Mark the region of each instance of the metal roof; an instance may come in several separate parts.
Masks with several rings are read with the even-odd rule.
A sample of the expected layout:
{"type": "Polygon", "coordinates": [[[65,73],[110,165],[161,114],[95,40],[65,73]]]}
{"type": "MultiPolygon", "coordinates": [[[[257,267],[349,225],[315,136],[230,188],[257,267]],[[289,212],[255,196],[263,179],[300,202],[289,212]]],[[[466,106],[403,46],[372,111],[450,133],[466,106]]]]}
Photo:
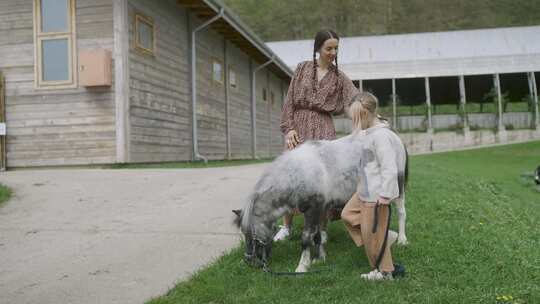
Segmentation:
{"type": "MultiPolygon", "coordinates": [[[[339,67],[352,79],[378,79],[447,76],[540,71],[540,26],[501,28],[440,32],[340,38],[339,67]]],[[[294,69],[299,62],[312,59],[313,40],[300,40],[295,41],[270,42],[266,44],[284,60],[287,65],[294,69]]]]}

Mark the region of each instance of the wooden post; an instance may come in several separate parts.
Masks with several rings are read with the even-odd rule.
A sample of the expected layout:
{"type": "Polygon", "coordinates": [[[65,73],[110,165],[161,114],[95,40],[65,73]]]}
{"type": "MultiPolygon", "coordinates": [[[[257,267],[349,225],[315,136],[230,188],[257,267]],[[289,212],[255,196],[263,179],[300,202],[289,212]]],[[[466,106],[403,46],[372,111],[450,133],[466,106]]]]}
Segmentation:
{"type": "Polygon", "coordinates": [[[260,159],[257,155],[256,122],[256,92],[257,94],[256,87],[256,75],[258,71],[264,68],[270,64],[274,61],[273,55],[272,58],[263,64],[256,67],[253,66],[253,60],[250,61],[251,86],[251,111],[252,133],[252,159],[260,159]]]}
{"type": "MultiPolygon", "coordinates": [[[[287,94],[286,90],[285,92],[284,84],[283,80],[280,80],[280,81],[281,101],[279,105],[280,113],[283,111],[283,108],[287,94]]],[[[282,133],[281,135],[281,127],[280,128],[280,140],[281,148],[283,148],[285,144],[285,139],[283,135],[282,133]]],[[[281,125],[281,121],[280,120],[280,125],[281,125]]]]}
{"type": "Polygon", "coordinates": [[[503,116],[502,100],[501,87],[499,74],[494,74],[494,87],[496,88],[498,104],[498,117],[497,136],[499,143],[503,143],[507,142],[507,133],[504,125],[503,116]]]}
{"type": "Polygon", "coordinates": [[[268,115],[268,132],[269,136],[268,141],[268,153],[267,157],[270,157],[271,153],[272,137],[272,100],[273,102],[272,98],[273,96],[275,100],[274,92],[271,90],[270,79],[270,72],[267,68],[266,72],[266,76],[267,100],[266,100],[268,115]]]}
{"type": "Polygon", "coordinates": [[[255,159],[257,158],[256,153],[256,97],[255,76],[253,58],[249,62],[250,79],[250,83],[251,111],[251,134],[252,158],[255,159]]]}
{"type": "MultiPolygon", "coordinates": [[[[0,71],[0,124],[3,124],[2,129],[7,132],[5,122],[6,124],[5,109],[5,79],[2,73],[0,71]]],[[[7,153],[6,149],[7,137],[7,133],[2,132],[0,135],[0,171],[5,171],[7,167],[7,153]]]]}
{"type": "Polygon", "coordinates": [[[535,128],[536,129],[536,108],[534,97],[534,91],[532,77],[533,77],[531,72],[527,72],[527,76],[529,92],[530,99],[529,103],[535,108],[531,111],[534,116],[533,117],[535,120],[535,121],[531,122],[530,123],[531,128],[535,128]]]}
{"type": "Polygon", "coordinates": [[[462,118],[463,128],[466,132],[467,131],[469,130],[468,119],[466,105],[466,92],[464,76],[462,74],[460,77],[459,75],[459,80],[460,100],[460,105],[463,116],[462,118]]]}
{"type": "Polygon", "coordinates": [[[396,86],[396,82],[395,78],[392,78],[392,119],[393,129],[394,127],[397,131],[398,130],[398,126],[397,109],[397,103],[396,86]]]}
{"type": "Polygon", "coordinates": [[[531,72],[528,74],[529,78],[529,85],[531,97],[534,104],[534,109],[535,119],[534,124],[536,129],[540,131],[540,121],[539,112],[538,95],[536,81],[534,72],[531,72]]]}
{"type": "Polygon", "coordinates": [[[359,91],[362,92],[363,92],[363,80],[361,79],[357,80],[359,81],[359,91]]]}
{"type": "Polygon", "coordinates": [[[121,163],[129,162],[130,158],[130,139],[129,94],[129,36],[128,5],[127,0],[113,1],[113,10],[114,20],[113,24],[114,32],[114,87],[116,117],[116,162],[121,163]]]}
{"type": "Polygon", "coordinates": [[[425,86],[426,98],[426,102],[428,109],[428,131],[429,133],[433,133],[432,115],[431,111],[432,109],[431,102],[430,87],[429,78],[427,77],[425,77],[425,86]]]}
{"type": "Polygon", "coordinates": [[[227,41],[228,40],[224,39],[224,75],[225,97],[225,103],[226,109],[225,113],[226,121],[226,131],[225,129],[226,137],[226,156],[227,160],[231,160],[231,151],[230,128],[230,86],[229,73],[230,71],[228,61],[228,54],[227,41]]]}
{"type": "Polygon", "coordinates": [[[494,74],[494,79],[493,77],[494,83],[494,88],[496,89],[498,105],[498,130],[501,131],[505,130],[505,127],[503,121],[502,96],[501,92],[500,79],[499,74],[494,74]]]}

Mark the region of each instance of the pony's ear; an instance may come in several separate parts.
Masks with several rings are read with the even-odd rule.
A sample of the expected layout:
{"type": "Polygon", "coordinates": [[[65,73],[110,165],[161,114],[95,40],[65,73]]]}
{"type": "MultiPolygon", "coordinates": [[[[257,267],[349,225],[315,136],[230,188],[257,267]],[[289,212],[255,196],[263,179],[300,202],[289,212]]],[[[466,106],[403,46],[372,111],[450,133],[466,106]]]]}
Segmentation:
{"type": "Polygon", "coordinates": [[[232,211],[236,216],[234,220],[234,224],[239,228],[242,220],[242,210],[238,209],[235,210],[232,210],[232,211]]]}

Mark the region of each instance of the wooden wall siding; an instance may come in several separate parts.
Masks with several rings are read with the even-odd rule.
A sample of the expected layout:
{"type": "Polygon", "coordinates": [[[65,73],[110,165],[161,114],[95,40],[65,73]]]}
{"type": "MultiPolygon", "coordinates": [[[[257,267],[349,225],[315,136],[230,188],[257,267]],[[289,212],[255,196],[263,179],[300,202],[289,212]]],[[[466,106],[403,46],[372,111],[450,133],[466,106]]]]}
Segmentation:
{"type": "MultiPolygon", "coordinates": [[[[269,129],[270,125],[269,118],[269,103],[270,93],[268,85],[268,68],[264,68],[258,71],[256,77],[256,119],[257,152],[257,157],[266,158],[270,156],[269,149],[269,129]],[[267,101],[263,100],[263,88],[266,89],[267,101]]],[[[255,67],[261,64],[260,63],[256,63],[255,67]]]]}
{"type": "Polygon", "coordinates": [[[189,49],[187,27],[187,12],[172,1],[129,0],[128,4],[130,31],[129,35],[130,43],[129,57],[130,93],[130,162],[174,161],[191,159],[191,141],[190,82],[189,49]],[[144,54],[135,49],[135,16],[137,12],[154,20],[156,45],[155,56],[144,54]]]}
{"type": "Polygon", "coordinates": [[[250,71],[250,57],[229,42],[228,47],[228,57],[229,63],[233,68],[236,73],[236,78],[237,88],[230,88],[230,123],[231,145],[231,157],[235,159],[242,159],[251,158],[251,107],[251,99],[250,90],[251,86],[250,71]]]}
{"type": "Polygon", "coordinates": [[[278,155],[283,151],[284,147],[283,137],[280,128],[281,119],[282,99],[282,80],[278,78],[274,75],[270,73],[270,91],[274,93],[274,104],[271,104],[271,129],[270,152],[272,156],[278,155]]]}
{"type": "MultiPolygon", "coordinates": [[[[111,163],[115,161],[115,130],[113,92],[110,87],[90,90],[84,88],[53,90],[40,90],[34,88],[33,0],[5,0],[0,3],[0,67],[6,78],[6,116],[8,131],[7,142],[8,162],[10,167],[92,164],[101,163],[111,163]]],[[[112,0],[76,0],[76,37],[78,51],[100,47],[112,50],[113,41],[112,16],[112,0]]]]}
{"type": "MultiPolygon", "coordinates": [[[[135,11],[154,19],[157,45],[154,57],[142,54],[131,48],[130,53],[130,108],[131,130],[131,162],[187,160],[191,159],[191,116],[190,77],[190,33],[187,27],[188,18],[184,9],[175,5],[174,1],[166,1],[130,0],[130,20],[134,20],[135,11]]],[[[225,64],[224,38],[209,27],[197,33],[197,113],[199,153],[210,159],[222,159],[227,158],[225,85],[229,83],[219,84],[214,81],[212,75],[212,60],[216,59],[222,63],[224,72],[229,72],[225,64]]],[[[251,158],[251,135],[250,112],[251,107],[250,84],[250,57],[232,44],[228,42],[228,65],[235,69],[238,88],[230,90],[230,112],[231,158],[251,158]]],[[[262,102],[261,85],[267,87],[268,71],[264,70],[258,73],[258,101],[257,118],[258,145],[263,157],[269,156],[269,115],[268,102],[262,102]]],[[[191,27],[194,28],[203,22],[191,13],[191,27]]],[[[134,40],[133,23],[130,24],[130,42],[134,40]]]]}
{"type": "MultiPolygon", "coordinates": [[[[209,27],[198,32],[197,37],[197,84],[198,102],[197,107],[199,153],[210,159],[224,159],[227,157],[226,136],[226,114],[225,91],[225,84],[219,84],[214,82],[212,72],[213,59],[216,59],[222,63],[222,67],[224,70],[224,38],[209,27]]],[[[199,25],[200,21],[193,17],[194,21],[193,28],[199,25]]]]}
{"type": "MultiPolygon", "coordinates": [[[[4,103],[5,105],[4,98],[4,77],[1,71],[0,72],[0,123],[5,123],[5,110],[4,103]]],[[[2,171],[6,170],[6,140],[5,135],[0,135],[0,171],[2,171]]]]}

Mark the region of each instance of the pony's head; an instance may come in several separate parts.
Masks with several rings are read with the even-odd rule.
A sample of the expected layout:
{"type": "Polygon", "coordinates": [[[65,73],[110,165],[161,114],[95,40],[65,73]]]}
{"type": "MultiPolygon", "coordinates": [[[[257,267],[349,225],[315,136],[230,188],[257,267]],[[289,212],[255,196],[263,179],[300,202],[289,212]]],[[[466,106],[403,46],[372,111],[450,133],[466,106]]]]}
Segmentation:
{"type": "Polygon", "coordinates": [[[261,220],[259,218],[244,210],[232,210],[236,215],[234,222],[240,229],[244,237],[245,247],[244,259],[247,264],[252,267],[260,268],[268,264],[271,254],[273,224],[268,224],[261,220]]]}

